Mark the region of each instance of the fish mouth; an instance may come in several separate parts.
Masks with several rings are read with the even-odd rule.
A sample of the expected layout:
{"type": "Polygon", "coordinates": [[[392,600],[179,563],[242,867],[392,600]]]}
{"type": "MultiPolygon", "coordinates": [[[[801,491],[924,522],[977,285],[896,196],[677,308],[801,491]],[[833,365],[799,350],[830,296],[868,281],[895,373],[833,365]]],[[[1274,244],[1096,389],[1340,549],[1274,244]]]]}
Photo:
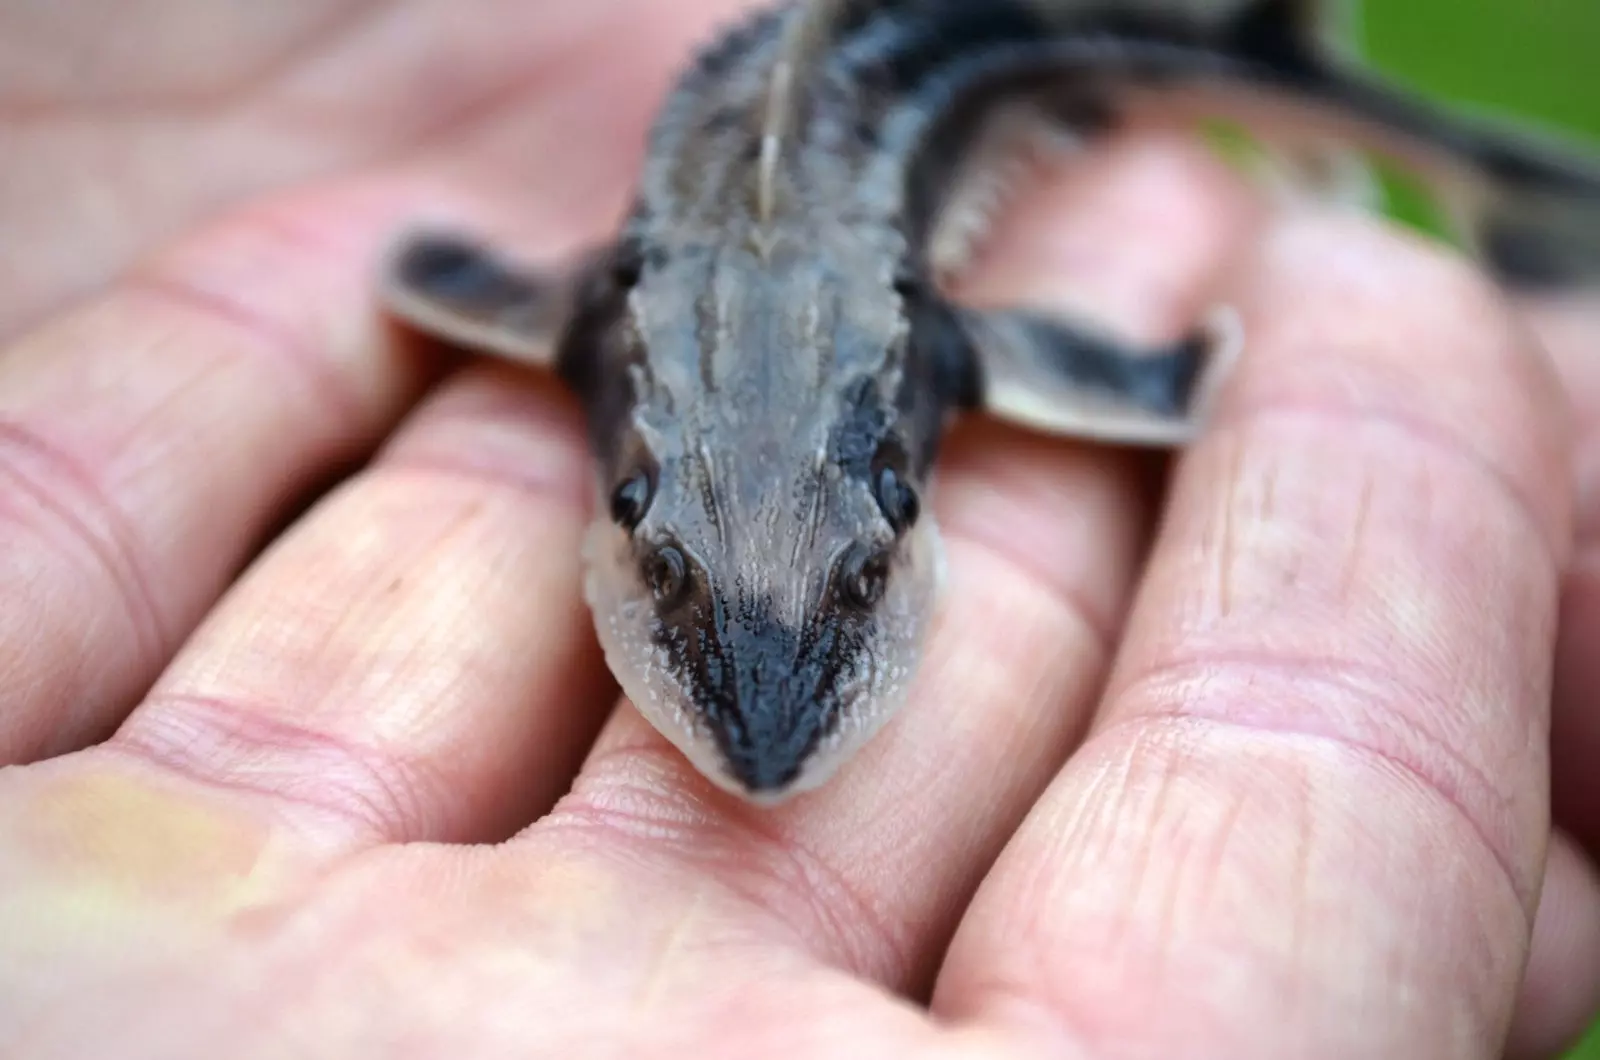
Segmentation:
{"type": "Polygon", "coordinates": [[[862,742],[851,723],[853,709],[860,695],[854,691],[841,696],[828,696],[810,706],[810,714],[816,721],[811,733],[786,740],[731,742],[723,731],[712,729],[720,761],[717,779],[719,786],[754,804],[768,808],[818,788],[829,782],[862,742]]]}
{"type": "Polygon", "coordinates": [[[788,789],[799,776],[805,759],[768,753],[763,749],[741,749],[735,753],[725,755],[729,772],[734,780],[752,797],[775,795],[788,789]]]}
{"type": "Polygon", "coordinates": [[[831,735],[838,712],[838,701],[830,694],[820,694],[804,680],[745,690],[737,698],[718,696],[719,701],[703,712],[722,758],[724,771],[746,797],[769,799],[790,792],[802,780],[822,744],[831,735]]]}

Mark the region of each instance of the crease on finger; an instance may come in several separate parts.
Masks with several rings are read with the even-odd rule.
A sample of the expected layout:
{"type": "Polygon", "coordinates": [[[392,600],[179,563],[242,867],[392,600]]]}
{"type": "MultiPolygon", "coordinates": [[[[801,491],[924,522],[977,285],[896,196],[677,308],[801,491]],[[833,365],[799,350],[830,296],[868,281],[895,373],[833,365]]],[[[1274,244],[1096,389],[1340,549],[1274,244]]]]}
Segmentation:
{"type": "Polygon", "coordinates": [[[137,666],[146,671],[158,664],[162,647],[171,642],[170,618],[162,613],[145,566],[146,552],[124,512],[113,502],[104,484],[83,464],[38,431],[19,421],[0,420],[0,475],[10,487],[0,492],[0,527],[16,515],[14,505],[24,495],[65,531],[65,540],[55,540],[69,552],[76,546],[89,555],[98,573],[114,585],[114,593],[132,632],[137,666]]]}
{"type": "Polygon", "coordinates": [[[293,712],[276,703],[232,701],[224,698],[174,692],[148,700],[141,707],[147,720],[126,730],[96,753],[131,758],[238,804],[265,812],[319,843],[343,847],[365,846],[382,840],[435,833],[452,788],[426,760],[403,760],[394,750],[292,721],[293,712]]]}

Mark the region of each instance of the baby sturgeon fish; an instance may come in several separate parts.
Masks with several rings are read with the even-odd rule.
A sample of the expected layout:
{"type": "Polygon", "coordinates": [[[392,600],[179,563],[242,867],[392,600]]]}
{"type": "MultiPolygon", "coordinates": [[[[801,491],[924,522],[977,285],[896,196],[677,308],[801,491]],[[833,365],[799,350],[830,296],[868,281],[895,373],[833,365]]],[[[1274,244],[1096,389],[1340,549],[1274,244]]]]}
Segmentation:
{"type": "Polygon", "coordinates": [[[947,300],[932,276],[939,235],[974,180],[973,154],[1003,120],[1030,109],[1087,138],[1154,100],[1181,109],[1233,103],[1255,119],[1268,112],[1418,165],[1443,180],[1490,269],[1516,286],[1551,286],[1600,276],[1600,166],[1431,108],[1347,69],[1322,45],[1310,0],[822,0],[778,6],[742,22],[697,58],[659,112],[631,214],[613,241],[559,270],[516,267],[468,236],[424,231],[404,239],[383,278],[386,304],[402,321],[461,346],[557,371],[584,404],[598,473],[599,513],[584,541],[585,591],[609,664],[632,703],[714,784],[763,805],[820,785],[893,715],[915,671],[942,577],[940,538],[923,501],[941,435],[954,414],[978,409],[1046,431],[1130,445],[1180,446],[1198,430],[1237,337],[1206,328],[1167,346],[1143,349],[1070,320],[1019,307],[980,311],[947,300]]]}

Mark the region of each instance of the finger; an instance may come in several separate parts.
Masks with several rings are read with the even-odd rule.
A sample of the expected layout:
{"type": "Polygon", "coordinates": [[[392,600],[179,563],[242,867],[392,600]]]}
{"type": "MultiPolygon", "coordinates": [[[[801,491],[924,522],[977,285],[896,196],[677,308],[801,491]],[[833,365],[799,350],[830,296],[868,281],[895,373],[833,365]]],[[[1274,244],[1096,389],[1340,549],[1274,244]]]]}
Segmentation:
{"type": "Polygon", "coordinates": [[[1566,836],[1558,832],[1550,845],[1540,903],[1534,925],[1531,952],[1508,1041],[1506,1060],[1541,1060],[1559,1056],[1574,1045],[1600,1011],[1600,874],[1566,836]]]}
{"type": "Polygon", "coordinates": [[[149,262],[119,287],[23,338],[0,356],[0,595],[8,602],[0,617],[0,762],[24,761],[91,741],[119,719],[284,507],[373,445],[412,399],[423,378],[418,360],[383,339],[366,295],[363,262],[373,252],[399,203],[331,198],[317,204],[288,200],[225,222],[149,262]]]}
{"type": "Polygon", "coordinates": [[[954,942],[934,1006],[944,1016],[985,1018],[1095,1055],[1492,1057],[1504,1039],[1522,966],[1547,838],[1547,709],[1557,585],[1569,525],[1560,402],[1536,346],[1494,291],[1463,263],[1366,222],[1313,218],[1277,229],[1241,282],[1248,350],[1213,431],[1188,453],[1095,732],[1045,796],[987,880],[954,942]]]}
{"type": "Polygon", "coordinates": [[[1040,306],[1105,325],[1132,344],[1157,345],[1188,334],[1216,294],[1214,276],[1250,243],[1249,235],[1265,218],[1263,206],[1238,178],[1193,143],[1188,132],[1129,133],[1087,158],[1071,162],[1043,187],[1058,203],[1062,224],[1040,223],[1031,199],[1006,212],[979,269],[958,279],[961,298],[981,304],[1040,306]]]}
{"type": "Polygon", "coordinates": [[[1600,295],[1546,302],[1529,306],[1529,316],[1562,375],[1575,420],[1577,547],[1565,581],[1556,665],[1552,734],[1553,808],[1556,819],[1594,857],[1600,857],[1600,775],[1593,766],[1600,758],[1600,674],[1595,668],[1600,642],[1600,295]]]}
{"type": "Polygon", "coordinates": [[[467,376],[426,403],[369,469],[324,500],[262,557],[207,618],[153,690],[107,745],[78,756],[77,773],[108,766],[182,784],[205,798],[311,837],[320,850],[335,851],[379,841],[495,839],[517,829],[563,790],[613,697],[578,591],[575,559],[586,505],[587,461],[576,411],[553,382],[534,385],[494,373],[467,376]]]}
{"type": "MultiPolygon", "coordinates": [[[[1134,461],[1096,449],[1028,436],[992,425],[968,425],[944,450],[932,503],[946,542],[951,580],[909,704],[894,723],[821,790],[775,811],[754,810],[716,793],[631,709],[622,710],[602,736],[574,792],[526,841],[539,860],[579,845],[599,848],[622,860],[620,887],[671,918],[670,879],[714,912],[835,964],[904,990],[925,990],[955,915],[1017,820],[1079,737],[1098,688],[1141,551],[1148,513],[1134,461]]],[[[1017,210],[1017,225],[1000,238],[1047,226],[1060,243],[1084,248],[1094,234],[1122,233],[1074,261],[1054,261],[1055,290],[1091,291],[1131,286],[1149,263],[1139,248],[1158,224],[1168,252],[1162,271],[1190,277],[1160,285],[1143,305],[1123,304],[1127,328],[1180,328],[1184,308],[1202,303],[1204,283],[1254,222],[1253,203],[1231,174],[1183,138],[1126,139],[1017,210]]],[[[1030,248],[1020,241],[995,247],[995,265],[1030,248]]]]}

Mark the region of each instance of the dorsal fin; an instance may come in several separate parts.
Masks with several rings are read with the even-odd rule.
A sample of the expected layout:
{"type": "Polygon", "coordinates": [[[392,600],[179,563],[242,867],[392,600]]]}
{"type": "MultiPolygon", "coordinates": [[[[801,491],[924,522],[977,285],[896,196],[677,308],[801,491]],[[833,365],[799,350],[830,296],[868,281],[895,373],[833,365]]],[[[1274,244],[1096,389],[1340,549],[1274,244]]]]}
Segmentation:
{"type": "Polygon", "coordinates": [[[797,83],[816,63],[831,43],[846,14],[860,0],[803,0],[788,27],[770,76],[761,134],[760,153],[756,179],[757,217],[763,225],[770,221],[776,206],[777,173],[786,141],[795,123],[796,112],[802,101],[797,83]]]}

